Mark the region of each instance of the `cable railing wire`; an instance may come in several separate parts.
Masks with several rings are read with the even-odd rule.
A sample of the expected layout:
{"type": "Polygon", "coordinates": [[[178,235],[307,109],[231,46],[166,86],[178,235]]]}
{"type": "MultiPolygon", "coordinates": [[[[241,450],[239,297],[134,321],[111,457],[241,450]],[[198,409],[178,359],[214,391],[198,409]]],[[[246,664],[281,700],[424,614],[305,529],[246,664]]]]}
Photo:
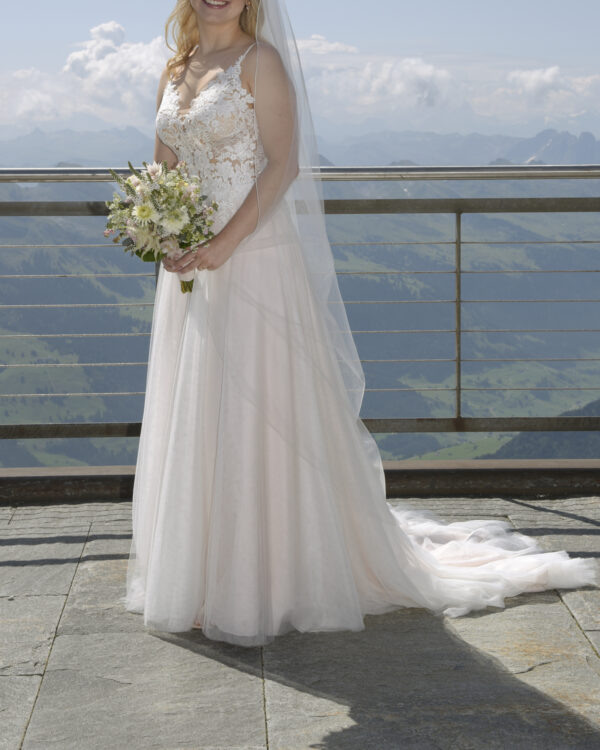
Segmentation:
{"type": "MultiPolygon", "coordinates": [[[[599,362],[600,357],[463,357],[459,340],[463,334],[598,333],[599,328],[465,328],[459,318],[462,305],[507,303],[598,303],[598,298],[531,298],[465,299],[460,288],[460,278],[469,274],[564,274],[599,273],[600,269],[467,269],[461,265],[461,248],[468,246],[555,246],[600,245],[600,240],[590,239],[536,240],[464,240],[461,235],[461,217],[467,213],[560,212],[600,212],[600,200],[593,198],[522,198],[383,199],[325,199],[325,212],[334,214],[365,213],[455,213],[456,237],[451,240],[338,241],[330,243],[335,247],[400,247],[404,246],[455,247],[455,267],[446,269],[338,271],[339,276],[445,275],[455,277],[457,293],[453,298],[365,300],[345,300],[344,305],[454,305],[458,324],[454,328],[352,329],[353,334],[403,335],[450,334],[455,335],[457,355],[451,358],[424,358],[360,359],[364,364],[379,363],[409,364],[424,363],[451,364],[455,366],[456,386],[365,388],[365,393],[396,392],[456,392],[455,425],[468,419],[472,429],[478,429],[477,418],[464,418],[461,412],[460,393],[470,391],[596,391],[600,388],[575,386],[477,387],[468,385],[469,376],[461,374],[461,365],[466,363],[599,362]]],[[[313,172],[325,180],[389,180],[600,179],[600,165],[529,166],[496,165],[488,167],[315,168],[313,172]]],[[[0,202],[0,215],[73,216],[102,216],[107,212],[102,201],[34,202],[0,202]]],[[[112,182],[107,169],[0,169],[0,182],[112,182]]],[[[2,340],[149,337],[151,331],[134,331],[59,333],[15,333],[3,331],[0,335],[2,340]]],[[[128,308],[151,308],[153,302],[45,303],[34,304],[1,304],[0,310],[128,308]]],[[[8,369],[116,367],[147,367],[147,361],[125,362],[77,362],[8,363],[0,366],[8,369]]],[[[1,274],[0,279],[85,279],[154,277],[154,273],[116,273],[1,274]]],[[[1,398],[42,398],[144,396],[144,391],[51,392],[2,394],[1,398]]],[[[115,248],[111,243],[62,243],[58,244],[0,244],[0,249],[27,250],[61,248],[81,249],[115,248]]],[[[571,417],[530,418],[532,430],[539,429],[541,424],[573,423],[571,417]]],[[[584,417],[579,419],[583,429],[600,428],[600,421],[584,417]]],[[[129,434],[135,434],[139,424],[122,427],[129,434]]],[[[115,423],[107,423],[107,434],[115,434],[115,423]]],[[[390,425],[399,425],[403,419],[389,419],[390,425]]],[[[95,432],[95,426],[87,425],[87,435],[95,432]]],[[[369,420],[380,427],[386,420],[369,420]]],[[[497,418],[504,424],[512,418],[497,418]]],[[[98,423],[98,434],[102,434],[102,423],[98,423]]],[[[129,171],[123,167],[119,172],[125,174],[129,171]]],[[[415,419],[406,419],[414,427],[415,419]]],[[[426,419],[431,426],[436,420],[426,419]]]]}

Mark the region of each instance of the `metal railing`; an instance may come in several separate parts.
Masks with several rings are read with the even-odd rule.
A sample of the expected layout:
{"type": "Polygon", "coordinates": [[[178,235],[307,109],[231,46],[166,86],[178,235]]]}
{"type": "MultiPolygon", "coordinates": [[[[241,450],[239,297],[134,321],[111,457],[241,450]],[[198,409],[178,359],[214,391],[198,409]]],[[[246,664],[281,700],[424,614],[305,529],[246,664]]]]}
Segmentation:
{"type": "MultiPolygon", "coordinates": [[[[393,240],[389,242],[331,243],[345,246],[402,245],[447,245],[454,249],[454,269],[450,271],[339,271],[338,275],[395,274],[453,274],[455,278],[454,298],[433,300],[373,300],[378,304],[451,304],[453,308],[453,325],[445,328],[353,331],[357,334],[433,333],[454,335],[454,356],[450,358],[425,358],[380,360],[364,359],[362,363],[387,362],[454,363],[455,387],[370,389],[365,391],[454,391],[454,416],[430,418],[364,418],[364,423],[371,432],[483,432],[600,430],[600,417],[559,416],[551,417],[465,417],[461,406],[465,391],[576,391],[600,391],[600,387],[469,388],[463,385],[462,364],[468,362],[600,362],[600,357],[463,358],[462,335],[469,333],[562,333],[581,332],[600,333],[600,328],[521,328],[477,329],[463,327],[463,305],[474,303],[544,303],[587,302],[600,303],[600,299],[463,299],[462,280],[468,274],[549,273],[599,273],[600,269],[516,270],[468,270],[463,268],[462,251],[466,245],[600,244],[600,239],[552,241],[468,242],[463,239],[463,217],[468,214],[540,213],[573,212],[600,213],[600,197],[517,198],[459,198],[437,199],[385,198],[361,199],[325,199],[325,210],[328,215],[409,214],[449,214],[454,216],[454,237],[451,241],[408,242],[393,240]]],[[[328,181],[362,180],[377,181],[402,180],[600,179],[600,165],[522,166],[456,167],[316,168],[310,171],[328,181]]],[[[0,439],[139,436],[140,422],[78,423],[0,425],[0,439]]],[[[105,216],[107,210],[103,201],[0,201],[0,217],[105,216]]],[[[108,169],[62,169],[0,169],[0,183],[83,182],[112,182],[108,169]]],[[[0,312],[19,309],[151,307],[153,302],[67,303],[54,304],[0,304],[0,312]]],[[[146,366],[146,361],[98,363],[0,363],[0,367],[17,368],[121,367],[146,366]]],[[[115,333],[0,334],[0,338],[24,338],[129,337],[150,336],[145,332],[124,331],[115,333]]],[[[0,398],[48,398],[82,396],[144,396],[143,391],[124,392],[0,394],[0,398]]],[[[5,274],[0,278],[78,278],[110,276],[150,277],[154,273],[120,274],[80,274],[5,274]]],[[[345,305],[372,304],[367,300],[350,300],[345,305]]],[[[86,247],[114,247],[103,242],[86,247]]],[[[24,251],[37,246],[22,245],[17,248],[24,251]]],[[[127,169],[115,170],[127,174],[127,169]]]]}

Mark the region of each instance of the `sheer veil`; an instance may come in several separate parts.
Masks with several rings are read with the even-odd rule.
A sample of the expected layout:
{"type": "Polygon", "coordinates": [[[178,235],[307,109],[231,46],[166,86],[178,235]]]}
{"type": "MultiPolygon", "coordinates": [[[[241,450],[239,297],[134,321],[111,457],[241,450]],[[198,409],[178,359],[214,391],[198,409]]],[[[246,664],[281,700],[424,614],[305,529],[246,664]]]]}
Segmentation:
{"type": "Polygon", "coordinates": [[[364,390],[364,375],[337,281],[332,250],[326,232],[321,183],[312,170],[318,163],[316,140],[296,42],[282,0],[253,0],[251,14],[258,13],[255,40],[245,51],[252,92],[242,83],[237,60],[199,101],[200,116],[181,120],[173,90],[157,118],[158,129],[198,174],[205,174],[207,187],[221,204],[215,219],[215,232],[248,200],[242,216],[256,222],[226,262],[213,271],[198,271],[192,293],[182,296],[177,276],[161,268],[155,297],[144,408],[132,502],[132,541],[124,603],[129,611],[144,613],[144,624],[166,632],[186,631],[199,619],[206,637],[247,646],[264,645],[286,631],[363,630],[363,614],[381,614],[401,606],[422,607],[454,617],[490,605],[503,606],[504,595],[591,583],[598,574],[592,560],[568,557],[565,551],[543,552],[534,539],[512,531],[508,521],[474,519],[446,524],[429,512],[386,502],[386,485],[379,448],[359,416],[364,390]]]}
{"type": "MultiPolygon", "coordinates": [[[[256,26],[257,56],[254,86],[255,109],[280,107],[280,117],[289,145],[287,163],[280,165],[276,176],[272,176],[269,184],[257,179],[258,222],[253,237],[265,229],[269,219],[283,201],[300,241],[307,275],[316,304],[325,324],[330,346],[337,359],[352,410],[358,419],[364,392],[365,378],[340,292],[335,271],[334,260],[326,229],[321,181],[314,175],[313,168],[319,164],[316,137],[296,40],[287,13],[284,0],[259,0],[256,26]],[[267,73],[272,62],[272,48],[276,49],[285,69],[289,94],[287,102],[273,101],[267,73]]],[[[256,176],[260,174],[262,162],[259,153],[256,158],[256,176]]],[[[288,231],[289,225],[282,225],[282,232],[288,231]]],[[[259,124],[255,116],[255,127],[260,130],[259,124]]],[[[278,231],[272,225],[269,232],[278,231]]]]}

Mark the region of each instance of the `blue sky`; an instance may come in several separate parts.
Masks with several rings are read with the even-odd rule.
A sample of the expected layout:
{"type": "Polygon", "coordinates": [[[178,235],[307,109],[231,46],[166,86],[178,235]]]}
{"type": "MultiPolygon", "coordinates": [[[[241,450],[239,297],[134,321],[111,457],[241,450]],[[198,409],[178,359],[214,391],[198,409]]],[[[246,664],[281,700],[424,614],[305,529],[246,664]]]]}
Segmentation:
{"type": "MultiPolygon", "coordinates": [[[[325,136],[333,132],[357,133],[375,129],[500,132],[528,136],[545,126],[600,134],[600,51],[597,39],[600,22],[599,0],[507,0],[494,4],[480,0],[411,0],[378,0],[368,3],[357,0],[287,0],[288,11],[299,42],[316,124],[325,136]]],[[[97,127],[131,124],[150,133],[155,83],[164,53],[159,38],[172,3],[153,0],[62,0],[52,3],[28,0],[3,9],[4,33],[0,50],[0,133],[33,124],[50,129],[67,125],[97,127]],[[111,45],[110,66],[97,51],[111,45]],[[69,54],[76,52],[81,56],[68,64],[69,54]],[[112,108],[106,91],[113,91],[112,108]]]]}

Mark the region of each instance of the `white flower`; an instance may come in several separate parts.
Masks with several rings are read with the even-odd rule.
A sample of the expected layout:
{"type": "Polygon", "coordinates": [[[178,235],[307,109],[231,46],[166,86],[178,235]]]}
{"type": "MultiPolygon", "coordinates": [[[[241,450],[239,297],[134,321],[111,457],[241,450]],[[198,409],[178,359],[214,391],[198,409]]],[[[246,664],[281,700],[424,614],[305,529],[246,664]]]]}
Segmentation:
{"type": "Polygon", "coordinates": [[[175,258],[179,257],[182,253],[181,249],[177,241],[172,237],[165,239],[161,242],[161,249],[168,257],[175,258]]]}
{"type": "Polygon", "coordinates": [[[153,236],[151,232],[147,229],[140,227],[135,232],[136,236],[135,240],[137,247],[144,247],[151,243],[153,236]]]}
{"type": "Polygon", "coordinates": [[[154,234],[150,234],[150,239],[146,245],[146,249],[152,250],[156,256],[161,250],[160,243],[159,239],[154,234]]]}
{"type": "Polygon", "coordinates": [[[142,182],[139,183],[135,188],[136,193],[139,197],[143,198],[147,198],[151,191],[150,192],[149,186],[142,182]]]}
{"type": "Polygon", "coordinates": [[[151,179],[155,180],[162,175],[163,168],[161,163],[154,162],[148,165],[147,172],[151,179]]]}
{"type": "Polygon", "coordinates": [[[151,203],[143,203],[133,208],[133,215],[138,223],[141,225],[146,225],[150,222],[156,223],[160,218],[158,213],[152,205],[151,203]]]}
{"type": "Polygon", "coordinates": [[[162,218],[160,222],[162,226],[169,234],[176,235],[181,232],[189,221],[189,217],[185,208],[180,208],[172,211],[162,218]]]}

